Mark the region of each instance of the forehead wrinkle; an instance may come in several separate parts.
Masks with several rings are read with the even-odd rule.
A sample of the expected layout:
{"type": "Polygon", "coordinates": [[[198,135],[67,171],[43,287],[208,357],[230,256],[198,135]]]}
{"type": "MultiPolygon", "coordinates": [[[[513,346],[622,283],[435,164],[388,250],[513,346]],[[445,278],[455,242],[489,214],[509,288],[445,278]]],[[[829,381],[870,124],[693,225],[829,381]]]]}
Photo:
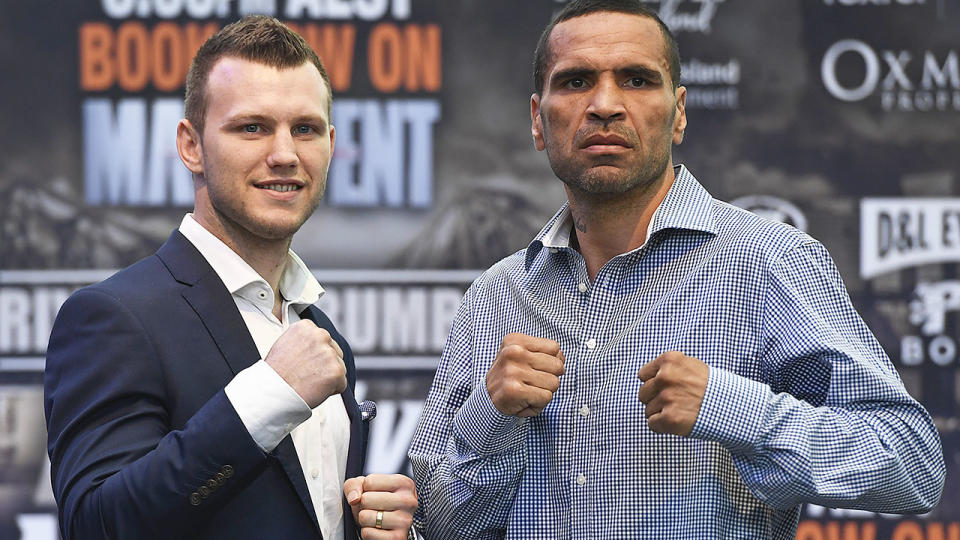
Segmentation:
{"type": "Polygon", "coordinates": [[[587,66],[596,71],[617,70],[616,66],[631,65],[641,65],[659,73],[664,81],[669,80],[669,61],[667,57],[665,38],[654,20],[637,15],[609,12],[598,12],[570,19],[556,25],[550,35],[547,60],[549,67],[547,81],[551,80],[553,74],[559,67],[587,66]],[[612,19],[614,23],[623,26],[613,31],[605,30],[609,25],[599,20],[585,27],[584,19],[612,19]],[[597,67],[602,64],[612,64],[604,70],[597,67]],[[634,24],[626,25],[629,20],[634,24]],[[577,30],[572,29],[576,24],[577,30]]]}

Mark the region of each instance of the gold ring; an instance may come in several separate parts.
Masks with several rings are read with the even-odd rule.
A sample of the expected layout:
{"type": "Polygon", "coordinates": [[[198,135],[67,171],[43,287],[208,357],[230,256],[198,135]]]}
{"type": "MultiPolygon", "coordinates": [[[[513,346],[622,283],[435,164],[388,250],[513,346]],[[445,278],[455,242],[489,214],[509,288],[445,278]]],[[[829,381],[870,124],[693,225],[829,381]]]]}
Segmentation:
{"type": "Polygon", "coordinates": [[[380,529],[382,529],[384,512],[381,509],[379,512],[378,510],[376,517],[375,528],[380,529]]]}

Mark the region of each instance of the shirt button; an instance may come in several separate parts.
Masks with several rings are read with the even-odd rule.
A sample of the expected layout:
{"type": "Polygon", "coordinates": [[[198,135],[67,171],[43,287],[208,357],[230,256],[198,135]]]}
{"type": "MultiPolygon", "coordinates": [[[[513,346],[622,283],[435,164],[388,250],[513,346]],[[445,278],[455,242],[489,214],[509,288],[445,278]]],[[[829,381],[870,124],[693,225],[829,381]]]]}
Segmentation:
{"type": "Polygon", "coordinates": [[[583,293],[587,292],[588,288],[587,284],[583,282],[580,282],[577,287],[580,292],[583,293]]]}
{"type": "Polygon", "coordinates": [[[310,472],[312,478],[316,479],[319,475],[319,469],[317,468],[313,468],[310,472]]]}
{"type": "Polygon", "coordinates": [[[581,416],[586,417],[590,414],[590,409],[587,405],[583,405],[578,411],[581,416]]]}
{"type": "Polygon", "coordinates": [[[553,247],[549,248],[549,252],[552,253],[557,253],[559,250],[556,248],[551,248],[553,247]]]}
{"type": "Polygon", "coordinates": [[[586,347],[591,350],[595,349],[597,344],[596,340],[592,338],[589,338],[585,343],[586,347]]]}
{"type": "Polygon", "coordinates": [[[586,484],[587,480],[585,475],[581,474],[579,474],[576,479],[576,483],[581,486],[586,484]]]}
{"type": "Polygon", "coordinates": [[[267,294],[266,292],[261,290],[261,291],[258,292],[258,297],[261,299],[265,299],[267,298],[267,294]]]}

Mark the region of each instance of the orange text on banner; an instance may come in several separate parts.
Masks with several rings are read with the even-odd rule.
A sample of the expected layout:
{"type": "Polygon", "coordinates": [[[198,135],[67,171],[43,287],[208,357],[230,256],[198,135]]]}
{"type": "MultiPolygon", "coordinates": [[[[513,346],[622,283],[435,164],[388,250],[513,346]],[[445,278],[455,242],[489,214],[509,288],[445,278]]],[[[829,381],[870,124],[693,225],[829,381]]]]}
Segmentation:
{"type": "Polygon", "coordinates": [[[338,92],[347,90],[351,87],[351,82],[355,43],[356,29],[353,24],[326,24],[320,25],[311,23],[301,24],[286,22],[285,24],[304,38],[321,60],[328,75],[333,91],[338,92]]]}
{"type": "Polygon", "coordinates": [[[88,22],[81,25],[79,31],[80,89],[86,91],[104,91],[116,85],[128,92],[142,91],[150,82],[156,90],[173,91],[182,87],[192,58],[204,41],[218,30],[218,23],[188,23],[181,26],[168,22],[159,23],[151,29],[136,20],[122,23],[115,31],[106,23],[88,22]]]}
{"type": "Polygon", "coordinates": [[[796,535],[796,540],[877,540],[875,523],[869,522],[862,523],[851,521],[842,523],[834,521],[824,523],[813,520],[805,520],[800,523],[796,535]]]}
{"type": "Polygon", "coordinates": [[[915,521],[905,521],[898,524],[894,530],[892,536],[892,540],[960,540],[960,523],[955,522],[947,524],[937,522],[927,523],[925,528],[919,523],[915,521]]]}
{"type": "Polygon", "coordinates": [[[371,83],[378,90],[385,93],[396,92],[402,84],[407,92],[422,91],[438,91],[441,86],[441,37],[440,26],[433,24],[424,25],[408,24],[401,28],[392,23],[381,23],[374,27],[369,37],[368,54],[368,66],[371,83]]]}

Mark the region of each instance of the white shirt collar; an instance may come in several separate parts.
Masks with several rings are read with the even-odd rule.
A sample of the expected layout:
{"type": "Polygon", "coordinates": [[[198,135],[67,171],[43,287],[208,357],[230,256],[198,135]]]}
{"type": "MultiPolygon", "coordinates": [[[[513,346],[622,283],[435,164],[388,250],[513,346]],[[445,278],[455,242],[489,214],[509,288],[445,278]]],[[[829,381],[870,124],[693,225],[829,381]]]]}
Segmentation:
{"type": "MultiPolygon", "coordinates": [[[[260,283],[268,287],[266,280],[235,252],[193,218],[192,214],[187,213],[181,222],[179,230],[200,252],[221,279],[230,293],[234,294],[253,283],[260,283]]],[[[300,258],[290,249],[279,285],[280,292],[285,300],[294,305],[310,305],[316,303],[324,291],[322,287],[300,258]]]]}

